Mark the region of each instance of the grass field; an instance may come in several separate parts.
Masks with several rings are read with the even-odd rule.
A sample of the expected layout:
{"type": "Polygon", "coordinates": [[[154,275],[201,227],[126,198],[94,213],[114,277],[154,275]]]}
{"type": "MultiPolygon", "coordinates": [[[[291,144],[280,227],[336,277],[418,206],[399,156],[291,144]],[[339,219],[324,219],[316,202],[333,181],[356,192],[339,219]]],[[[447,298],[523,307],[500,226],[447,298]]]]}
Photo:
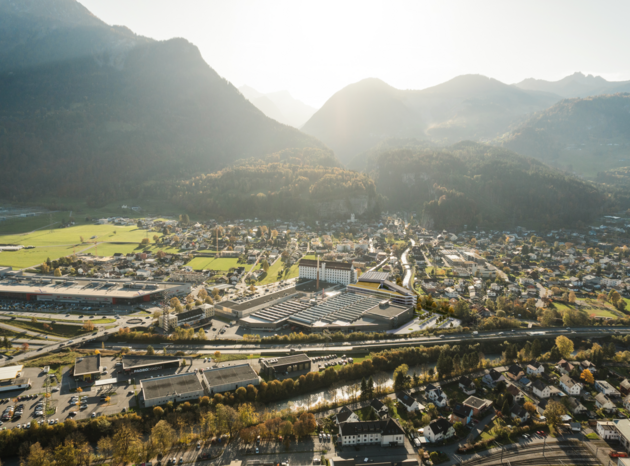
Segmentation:
{"type": "Polygon", "coordinates": [[[44,334],[62,337],[73,337],[82,335],[89,333],[80,326],[67,325],[55,323],[53,324],[49,324],[52,328],[52,332],[43,328],[45,323],[33,322],[15,321],[14,320],[6,322],[9,325],[44,334]]]}
{"type": "MultiPolygon", "coordinates": [[[[279,281],[277,276],[278,272],[283,268],[284,264],[281,260],[277,260],[270,268],[267,274],[257,285],[264,285],[272,283],[279,281]]],[[[289,270],[288,274],[282,276],[281,280],[287,279],[294,278],[299,276],[299,268],[296,262],[289,270]]]]}
{"type": "MultiPolygon", "coordinates": [[[[86,241],[111,242],[125,242],[140,243],[147,234],[147,230],[140,229],[135,226],[97,225],[90,224],[50,230],[46,229],[30,233],[20,234],[4,235],[0,236],[0,242],[7,244],[21,244],[26,246],[81,245],[81,237],[86,241]],[[94,235],[97,238],[91,239],[94,235]]],[[[148,232],[149,238],[152,242],[152,238],[155,234],[162,235],[155,232],[148,232]]]]}
{"type": "MultiPolygon", "coordinates": [[[[16,268],[22,268],[29,267],[40,264],[46,261],[47,258],[54,260],[73,254],[73,247],[61,246],[56,247],[44,247],[32,249],[23,249],[19,251],[11,252],[4,251],[0,253],[0,266],[10,266],[16,268]]],[[[2,242],[2,237],[0,237],[0,242],[2,242]]]]}
{"type": "Polygon", "coordinates": [[[214,270],[228,271],[230,268],[234,268],[240,266],[246,266],[246,264],[238,264],[238,258],[223,258],[201,257],[196,257],[190,261],[187,265],[191,267],[195,270],[201,270],[205,269],[214,270]]]}
{"type": "Polygon", "coordinates": [[[206,357],[211,356],[216,362],[220,363],[224,362],[242,360],[254,359],[258,359],[262,356],[259,354],[252,354],[248,355],[242,354],[221,354],[217,361],[212,354],[210,355],[203,355],[199,357],[206,357]]]}
{"type": "Polygon", "coordinates": [[[72,351],[59,353],[52,354],[39,358],[26,361],[23,363],[25,367],[39,367],[50,366],[53,371],[62,366],[74,364],[76,358],[86,355],[72,351]]]}

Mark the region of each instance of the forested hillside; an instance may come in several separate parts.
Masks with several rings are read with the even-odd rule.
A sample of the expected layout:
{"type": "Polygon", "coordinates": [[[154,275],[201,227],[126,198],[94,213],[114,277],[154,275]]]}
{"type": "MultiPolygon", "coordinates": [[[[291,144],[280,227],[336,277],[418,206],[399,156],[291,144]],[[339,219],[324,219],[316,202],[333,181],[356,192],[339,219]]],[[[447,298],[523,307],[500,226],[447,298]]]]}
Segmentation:
{"type": "Polygon", "coordinates": [[[266,117],[242,96],[239,91],[204,62],[197,48],[182,38],[161,42],[139,37],[125,29],[107,26],[73,0],[28,0],[24,2],[0,1],[0,42],[2,46],[0,76],[0,197],[21,200],[44,194],[85,198],[94,205],[122,197],[159,196],[163,191],[162,182],[182,179],[228,166],[236,160],[263,156],[290,147],[324,147],[318,140],[266,117]]]}
{"type": "Polygon", "coordinates": [[[562,169],[594,178],[598,172],[613,168],[628,166],[630,159],[628,152],[630,145],[630,94],[603,95],[581,99],[577,98],[563,100],[550,108],[537,114],[500,140],[504,146],[518,153],[531,156],[562,169]]]}
{"type": "Polygon", "coordinates": [[[471,142],[463,142],[441,149],[389,149],[375,157],[367,170],[374,177],[378,191],[387,198],[386,208],[418,210],[420,220],[437,228],[455,228],[480,226],[497,228],[519,226],[563,227],[587,223],[603,210],[608,202],[606,197],[591,185],[552,169],[533,159],[521,156],[504,149],[471,142]]]}
{"type": "Polygon", "coordinates": [[[380,209],[373,180],[364,174],[339,168],[336,158],[328,151],[313,149],[285,150],[262,159],[252,159],[214,173],[197,176],[176,186],[172,200],[187,211],[204,217],[223,216],[231,218],[235,215],[263,218],[274,217],[284,217],[314,220],[321,218],[346,218],[352,213],[369,216],[377,214],[380,209]]]}
{"type": "Polygon", "coordinates": [[[443,143],[453,143],[464,139],[485,140],[494,138],[509,130],[511,126],[524,120],[530,113],[544,109],[561,99],[551,94],[519,89],[481,75],[464,75],[433,87],[421,90],[398,90],[377,79],[366,79],[348,86],[336,93],[311,118],[302,128],[303,131],[316,137],[333,149],[342,162],[347,163],[359,154],[390,138],[417,138],[443,143]]]}

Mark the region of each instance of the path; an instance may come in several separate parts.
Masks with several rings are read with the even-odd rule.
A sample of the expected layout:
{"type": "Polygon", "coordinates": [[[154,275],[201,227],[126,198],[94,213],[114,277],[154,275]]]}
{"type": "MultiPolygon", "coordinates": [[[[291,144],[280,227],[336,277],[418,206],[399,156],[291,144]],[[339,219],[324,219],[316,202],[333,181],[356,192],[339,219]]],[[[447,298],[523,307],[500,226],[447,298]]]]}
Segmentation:
{"type": "Polygon", "coordinates": [[[410,251],[415,245],[415,241],[412,239],[410,239],[411,247],[406,249],[403,253],[401,257],[401,261],[406,271],[405,276],[403,280],[403,287],[410,289],[410,282],[412,274],[412,269],[407,260],[407,256],[410,251]]]}

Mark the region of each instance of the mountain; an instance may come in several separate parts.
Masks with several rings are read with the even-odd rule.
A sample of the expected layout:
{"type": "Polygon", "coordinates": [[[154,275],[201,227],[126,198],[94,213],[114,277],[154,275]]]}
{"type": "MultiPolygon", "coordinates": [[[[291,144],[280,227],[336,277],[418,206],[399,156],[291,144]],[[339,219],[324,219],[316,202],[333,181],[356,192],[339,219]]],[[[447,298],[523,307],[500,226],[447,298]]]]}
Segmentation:
{"type": "Polygon", "coordinates": [[[164,196],[163,180],[182,179],[228,166],[236,160],[262,156],[293,147],[324,147],[319,141],[267,117],[242,96],[239,91],[204,62],[197,48],[182,38],[160,42],[137,36],[125,28],[108,26],[74,0],[0,0],[0,167],[0,196],[18,200],[49,193],[58,195],[83,197],[95,205],[123,196],[164,196]]]}
{"type": "Polygon", "coordinates": [[[598,172],[614,168],[627,166],[630,161],[628,150],[630,146],[630,94],[605,95],[583,98],[565,99],[546,110],[538,113],[499,140],[503,146],[524,155],[532,156],[551,165],[589,177],[595,177],[598,172]]]}
{"type": "Polygon", "coordinates": [[[267,116],[287,125],[299,128],[315,113],[316,109],[292,97],[288,91],[280,91],[272,93],[263,94],[248,86],[243,86],[238,89],[246,98],[267,116]]]}
{"type": "Polygon", "coordinates": [[[263,158],[246,160],[215,173],[197,176],[179,183],[174,187],[171,202],[187,211],[207,218],[221,216],[232,219],[237,212],[239,216],[256,216],[260,218],[288,217],[314,221],[323,218],[346,219],[352,214],[371,217],[378,215],[380,207],[373,180],[365,174],[343,169],[333,154],[327,150],[311,148],[301,149],[287,149],[263,158]]]}
{"type": "Polygon", "coordinates": [[[513,85],[524,90],[544,92],[556,94],[564,98],[568,98],[585,97],[604,94],[613,94],[621,92],[630,92],[630,81],[610,82],[599,76],[585,75],[579,71],[558,81],[548,81],[531,78],[527,79],[513,85]]]}
{"type": "Polygon", "coordinates": [[[472,142],[461,142],[444,148],[388,148],[374,157],[367,170],[375,181],[377,190],[386,200],[384,208],[403,210],[418,210],[418,220],[428,227],[454,229],[481,227],[503,229],[517,226],[550,228],[584,224],[603,212],[609,205],[608,198],[593,185],[548,167],[537,160],[519,155],[503,148],[472,142]]]}
{"type": "Polygon", "coordinates": [[[506,132],[511,126],[524,120],[527,114],[547,108],[561,98],[551,94],[534,91],[526,91],[480,75],[463,75],[439,85],[422,90],[398,90],[378,79],[371,78],[352,84],[337,92],[311,118],[301,130],[318,138],[334,151],[342,161],[347,162],[359,153],[369,150],[381,141],[391,138],[415,138],[447,143],[466,139],[489,140],[506,132]]]}

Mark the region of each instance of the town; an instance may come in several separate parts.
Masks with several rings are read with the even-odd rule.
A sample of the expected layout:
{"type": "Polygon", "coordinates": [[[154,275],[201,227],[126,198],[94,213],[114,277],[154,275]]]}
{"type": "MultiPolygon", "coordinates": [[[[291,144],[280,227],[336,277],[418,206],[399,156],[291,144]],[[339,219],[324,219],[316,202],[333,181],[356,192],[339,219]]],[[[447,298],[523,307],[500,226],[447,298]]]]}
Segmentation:
{"type": "MultiPolygon", "coordinates": [[[[18,268],[4,266],[0,271],[1,324],[5,337],[1,389],[6,395],[0,435],[18,429],[22,439],[31,438],[34,426],[55,430],[65,423],[78,431],[99,419],[135,413],[155,420],[148,423],[174,430],[168,443],[150,429],[152,446],[142,459],[160,464],[215,460],[219,457],[262,464],[284,457],[299,464],[381,462],[380,455],[392,464],[492,464],[510,447],[511,461],[526,461],[544,449],[546,457],[575,463],[578,456],[598,465],[613,457],[627,458],[630,429],[626,415],[630,412],[628,288],[625,218],[603,217],[601,225],[574,231],[431,231],[407,214],[385,214],[377,221],[361,221],[352,216],[344,222],[314,223],[257,220],[192,222],[184,215],[177,220],[144,218],[98,218],[90,229],[71,226],[49,232],[94,231],[93,239],[78,238],[89,249],[18,268]],[[184,406],[195,428],[189,433],[175,432],[184,406]],[[240,420],[235,424],[218,419],[223,410],[232,410],[240,420]],[[310,441],[309,454],[297,446],[310,441]],[[31,411],[22,402],[33,399],[31,411]]],[[[140,461],[138,454],[99,446],[90,455],[140,461]]],[[[30,246],[27,235],[23,243],[3,246],[0,261],[42,246],[30,246]]]]}

